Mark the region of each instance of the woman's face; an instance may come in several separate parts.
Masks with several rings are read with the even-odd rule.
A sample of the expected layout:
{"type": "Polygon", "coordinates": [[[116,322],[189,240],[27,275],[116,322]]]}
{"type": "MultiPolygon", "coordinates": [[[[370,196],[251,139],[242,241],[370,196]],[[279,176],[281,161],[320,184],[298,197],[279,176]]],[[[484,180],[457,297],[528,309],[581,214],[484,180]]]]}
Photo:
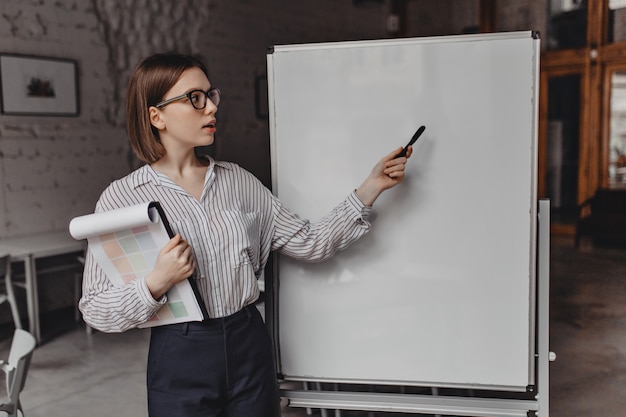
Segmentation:
{"type": "MultiPolygon", "coordinates": [[[[215,115],[218,109],[216,105],[210,100],[206,98],[206,106],[202,109],[196,109],[188,96],[165,104],[161,108],[152,107],[150,112],[152,124],[159,130],[160,138],[167,151],[171,152],[176,147],[189,148],[210,145],[214,142],[214,135],[216,131],[216,120],[215,115]]],[[[196,67],[185,70],[177,83],[163,96],[163,101],[183,95],[195,90],[208,91],[212,86],[203,71],[196,67]]]]}

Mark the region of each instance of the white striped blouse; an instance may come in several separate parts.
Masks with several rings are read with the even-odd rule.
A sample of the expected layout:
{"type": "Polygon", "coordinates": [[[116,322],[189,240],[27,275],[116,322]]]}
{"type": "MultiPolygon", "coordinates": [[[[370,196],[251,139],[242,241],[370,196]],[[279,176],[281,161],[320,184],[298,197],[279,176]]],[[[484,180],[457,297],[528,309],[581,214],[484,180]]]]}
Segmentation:
{"type": "MultiPolygon", "coordinates": [[[[319,221],[311,222],[300,218],[283,206],[279,200],[250,173],[233,163],[216,161],[209,157],[210,164],[207,170],[203,191],[199,202],[167,177],[146,165],[110,185],[102,194],[96,206],[96,212],[104,211],[150,201],[159,201],[162,206],[174,232],[179,234],[192,245],[197,267],[193,276],[210,317],[224,317],[235,313],[256,300],[260,295],[257,280],[262,276],[271,251],[276,251],[301,260],[312,262],[325,260],[365,234],[371,228],[367,218],[370,208],[362,203],[354,192],[319,221]]],[[[144,279],[138,279],[123,287],[114,286],[106,277],[88,248],[86,259],[82,296],[79,306],[85,320],[91,326],[105,332],[120,332],[136,326],[152,317],[165,301],[165,297],[154,301],[144,279]]]]}

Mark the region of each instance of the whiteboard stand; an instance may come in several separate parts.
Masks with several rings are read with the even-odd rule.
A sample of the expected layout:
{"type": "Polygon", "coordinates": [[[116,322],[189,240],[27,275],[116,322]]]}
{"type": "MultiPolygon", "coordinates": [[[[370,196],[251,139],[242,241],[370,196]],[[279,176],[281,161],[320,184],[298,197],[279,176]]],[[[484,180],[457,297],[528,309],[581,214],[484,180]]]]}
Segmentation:
{"type": "Polygon", "coordinates": [[[549,351],[549,293],[550,247],[550,199],[539,199],[538,222],[538,257],[537,261],[538,267],[538,296],[537,294],[538,306],[537,349],[538,355],[537,362],[538,370],[537,374],[538,378],[538,390],[537,399],[541,417],[547,417],[549,414],[549,362],[555,360],[556,357],[554,353],[549,351]]]}
{"type": "Polygon", "coordinates": [[[555,358],[555,354],[549,351],[549,281],[550,237],[550,203],[548,199],[539,199],[537,237],[538,241],[537,250],[537,351],[536,358],[537,374],[535,399],[531,400],[503,399],[451,396],[377,393],[322,391],[282,390],[280,395],[287,399],[289,406],[325,409],[434,414],[443,415],[486,417],[526,417],[530,416],[549,417],[549,362],[555,358]]]}

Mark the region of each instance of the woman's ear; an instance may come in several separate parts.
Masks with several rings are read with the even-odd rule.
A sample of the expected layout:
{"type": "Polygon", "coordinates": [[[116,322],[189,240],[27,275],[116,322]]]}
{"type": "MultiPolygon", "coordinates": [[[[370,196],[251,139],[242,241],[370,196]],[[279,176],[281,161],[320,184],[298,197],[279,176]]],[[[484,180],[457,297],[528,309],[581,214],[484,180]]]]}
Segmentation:
{"type": "Polygon", "coordinates": [[[149,114],[150,122],[156,129],[160,130],[164,129],[165,125],[165,123],[161,117],[161,113],[156,107],[152,106],[149,109],[149,114]]]}

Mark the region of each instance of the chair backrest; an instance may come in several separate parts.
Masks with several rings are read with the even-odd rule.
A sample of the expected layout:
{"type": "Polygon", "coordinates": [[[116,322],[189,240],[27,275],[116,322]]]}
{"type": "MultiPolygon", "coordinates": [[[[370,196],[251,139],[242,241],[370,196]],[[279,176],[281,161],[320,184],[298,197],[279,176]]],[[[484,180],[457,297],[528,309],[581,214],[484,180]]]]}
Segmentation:
{"type": "Polygon", "coordinates": [[[7,391],[9,395],[10,402],[17,404],[19,400],[19,395],[24,387],[33,352],[36,346],[36,341],[35,337],[25,330],[20,329],[16,329],[13,338],[9,354],[8,364],[11,371],[6,373],[7,391]]]}

